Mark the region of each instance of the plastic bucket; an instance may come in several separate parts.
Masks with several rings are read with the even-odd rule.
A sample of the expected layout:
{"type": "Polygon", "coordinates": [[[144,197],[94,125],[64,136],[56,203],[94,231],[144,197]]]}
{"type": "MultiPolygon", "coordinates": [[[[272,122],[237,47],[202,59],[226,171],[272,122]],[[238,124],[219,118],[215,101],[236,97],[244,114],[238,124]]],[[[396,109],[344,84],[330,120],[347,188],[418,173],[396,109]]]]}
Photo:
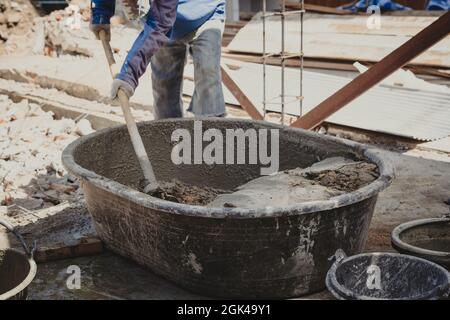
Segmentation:
{"type": "Polygon", "coordinates": [[[402,224],[395,228],[392,233],[391,238],[392,245],[398,252],[417,256],[432,261],[450,270],[450,218],[445,217],[443,218],[436,218],[416,220],[402,224]]]}
{"type": "Polygon", "coordinates": [[[394,253],[368,253],[345,257],[345,254],[337,253],[335,262],[327,273],[326,284],[329,290],[337,299],[346,300],[409,300],[440,299],[448,296],[450,285],[450,273],[440,266],[430,261],[412,256],[394,253]]]}
{"type": "Polygon", "coordinates": [[[24,253],[12,248],[4,249],[0,250],[0,300],[25,300],[27,297],[27,288],[34,278],[36,274],[37,268],[35,261],[33,260],[32,253],[28,248],[23,239],[8,222],[0,219],[0,224],[4,226],[18,238],[26,252],[24,253]]]}

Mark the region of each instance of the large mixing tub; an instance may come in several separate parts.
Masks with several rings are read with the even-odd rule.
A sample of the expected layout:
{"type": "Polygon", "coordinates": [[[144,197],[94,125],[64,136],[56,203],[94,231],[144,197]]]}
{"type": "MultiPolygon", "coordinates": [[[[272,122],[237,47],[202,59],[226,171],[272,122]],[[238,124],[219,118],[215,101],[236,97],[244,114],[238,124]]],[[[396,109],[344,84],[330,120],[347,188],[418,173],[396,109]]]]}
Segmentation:
{"type": "MultiPolygon", "coordinates": [[[[297,296],[325,289],[325,276],[332,263],[329,259],[340,247],[349,255],[359,254],[364,246],[378,193],[388,186],[394,175],[392,166],[375,151],[363,145],[302,130],[277,126],[266,122],[226,119],[202,120],[203,130],[214,128],[221,130],[259,128],[280,129],[280,170],[309,166],[316,161],[333,156],[345,156],[368,161],[377,164],[381,175],[376,181],[354,192],[336,197],[331,200],[301,203],[288,207],[268,207],[257,209],[223,208],[210,208],[174,203],[158,199],[137,191],[136,187],[142,176],[125,125],[100,131],[79,139],[67,147],[63,153],[63,163],[69,171],[80,179],[89,210],[93,217],[97,233],[110,249],[148,267],[156,273],[184,287],[202,294],[225,297],[241,297],[254,298],[267,297],[280,298],[297,296]]],[[[175,120],[153,121],[140,124],[139,129],[159,180],[177,179],[191,184],[226,189],[236,187],[260,175],[260,165],[174,165],[171,160],[172,145],[171,136],[175,129],[184,128],[193,133],[193,119],[175,120]]]]}

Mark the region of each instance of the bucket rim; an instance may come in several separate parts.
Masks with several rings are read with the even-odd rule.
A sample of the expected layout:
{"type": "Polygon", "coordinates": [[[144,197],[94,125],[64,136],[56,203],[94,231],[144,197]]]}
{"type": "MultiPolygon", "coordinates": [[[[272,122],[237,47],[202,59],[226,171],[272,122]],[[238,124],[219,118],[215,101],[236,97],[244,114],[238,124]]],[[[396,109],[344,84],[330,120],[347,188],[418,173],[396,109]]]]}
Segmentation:
{"type": "Polygon", "coordinates": [[[441,218],[432,218],[420,219],[406,222],[401,224],[394,228],[391,234],[391,241],[394,248],[398,250],[415,254],[424,255],[430,256],[436,258],[442,258],[449,259],[450,263],[450,251],[446,252],[442,251],[427,249],[412,245],[406,242],[401,239],[401,234],[406,231],[418,227],[434,224],[445,223],[445,222],[450,223],[450,218],[443,217],[441,218]]]}
{"type": "Polygon", "coordinates": [[[62,163],[67,170],[82,181],[86,181],[103,190],[114,194],[147,208],[164,212],[189,216],[211,218],[247,218],[282,217],[305,214],[313,212],[330,210],[354,204],[373,197],[390,185],[395,176],[395,171],[392,161],[381,154],[379,149],[341,138],[328,136],[302,129],[282,126],[265,121],[261,121],[245,119],[223,118],[178,118],[176,119],[153,120],[137,123],[138,127],[148,126],[154,123],[189,122],[197,120],[230,123],[246,123],[253,124],[258,123],[262,125],[290,133],[301,133],[302,136],[312,138],[321,138],[350,148],[355,152],[359,153],[372,163],[376,164],[379,170],[379,177],[371,183],[350,193],[346,193],[327,200],[310,201],[283,207],[237,208],[208,207],[176,203],[153,197],[130,187],[100,175],[79,165],[74,158],[74,152],[79,146],[92,139],[126,127],[125,124],[102,129],[88,135],[81,137],[70,144],[62,151],[62,163]]]}
{"type": "Polygon", "coordinates": [[[339,261],[334,263],[333,264],[327,273],[325,282],[328,289],[337,299],[344,300],[348,299],[351,300],[406,300],[435,299],[441,297],[440,292],[445,292],[449,293],[450,287],[450,273],[443,267],[431,261],[418,257],[410,255],[390,252],[373,252],[369,253],[363,253],[346,257],[339,261]],[[447,277],[447,283],[436,287],[433,289],[423,294],[409,297],[399,298],[378,298],[362,295],[358,295],[339,283],[336,277],[336,270],[343,264],[365,256],[376,256],[405,257],[409,259],[419,261],[431,265],[442,272],[447,277]]]}
{"type": "Polygon", "coordinates": [[[37,272],[37,266],[35,261],[24,253],[16,249],[12,248],[5,248],[7,249],[3,249],[3,251],[13,251],[18,254],[24,257],[25,259],[28,263],[30,267],[30,269],[27,275],[17,286],[10,290],[2,294],[0,294],[0,300],[6,300],[11,298],[23,291],[29,286],[35,277],[37,272]]]}

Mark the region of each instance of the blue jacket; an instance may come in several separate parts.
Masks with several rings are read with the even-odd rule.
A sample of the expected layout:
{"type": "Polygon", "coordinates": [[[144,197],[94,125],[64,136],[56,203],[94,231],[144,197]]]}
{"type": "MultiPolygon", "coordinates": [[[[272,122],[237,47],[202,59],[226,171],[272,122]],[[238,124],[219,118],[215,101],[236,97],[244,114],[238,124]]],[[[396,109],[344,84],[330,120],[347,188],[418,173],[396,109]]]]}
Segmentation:
{"type": "MultiPolygon", "coordinates": [[[[145,18],[145,23],[143,31],[139,34],[127,56],[120,73],[117,78],[125,81],[130,84],[133,88],[137,87],[139,79],[146,70],[151,58],[157,50],[170,40],[176,40],[197,29],[207,21],[213,19],[225,20],[225,0],[152,0],[150,9],[145,18]]],[[[110,18],[114,15],[115,7],[115,0],[91,0],[92,16],[91,20],[92,24],[109,24],[110,18]]]]}

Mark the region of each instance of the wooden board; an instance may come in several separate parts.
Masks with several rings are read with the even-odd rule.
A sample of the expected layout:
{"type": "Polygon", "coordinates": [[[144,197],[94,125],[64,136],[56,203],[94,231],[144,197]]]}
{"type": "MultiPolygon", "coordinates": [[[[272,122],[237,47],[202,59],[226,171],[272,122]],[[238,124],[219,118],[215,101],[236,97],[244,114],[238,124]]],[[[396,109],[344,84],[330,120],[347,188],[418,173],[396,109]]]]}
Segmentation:
{"type": "MultiPolygon", "coordinates": [[[[450,135],[450,110],[447,105],[450,100],[450,89],[424,87],[420,89],[382,84],[371,89],[328,118],[327,122],[340,125],[367,130],[381,132],[424,141],[442,138],[450,135]]],[[[229,67],[228,72],[232,79],[261,114],[263,113],[263,99],[262,64],[241,62],[234,60],[222,59],[222,63],[229,67]]],[[[304,114],[349,82],[354,77],[333,75],[322,72],[313,72],[305,70],[303,77],[303,87],[304,97],[302,114],[304,114]]],[[[285,91],[286,99],[285,112],[289,115],[296,116],[300,115],[300,104],[298,99],[300,84],[300,73],[298,68],[285,68],[285,91]]],[[[280,98],[281,88],[281,68],[277,66],[266,66],[267,82],[266,86],[267,110],[273,112],[281,112],[280,98]]],[[[183,86],[183,92],[187,95],[192,95],[193,89],[193,65],[188,63],[185,70],[185,80],[183,86]]],[[[231,92],[224,86],[225,102],[240,105],[231,92]]]]}
{"type": "MultiPolygon", "coordinates": [[[[410,17],[382,16],[381,29],[368,29],[366,23],[368,18],[364,16],[350,16],[306,15],[304,26],[304,52],[306,57],[358,61],[378,61],[408,40],[414,35],[437,19],[436,17],[410,17]]],[[[262,27],[261,14],[257,14],[248,24],[239,31],[227,48],[232,52],[237,52],[257,54],[262,54],[262,27]]],[[[412,64],[432,66],[450,67],[450,35],[413,61],[412,64]]],[[[266,53],[279,54],[281,50],[281,29],[280,16],[271,16],[266,19],[266,53]]],[[[300,52],[300,21],[298,16],[290,15],[286,17],[285,34],[286,43],[285,48],[288,53],[293,54],[300,52]]]]}

